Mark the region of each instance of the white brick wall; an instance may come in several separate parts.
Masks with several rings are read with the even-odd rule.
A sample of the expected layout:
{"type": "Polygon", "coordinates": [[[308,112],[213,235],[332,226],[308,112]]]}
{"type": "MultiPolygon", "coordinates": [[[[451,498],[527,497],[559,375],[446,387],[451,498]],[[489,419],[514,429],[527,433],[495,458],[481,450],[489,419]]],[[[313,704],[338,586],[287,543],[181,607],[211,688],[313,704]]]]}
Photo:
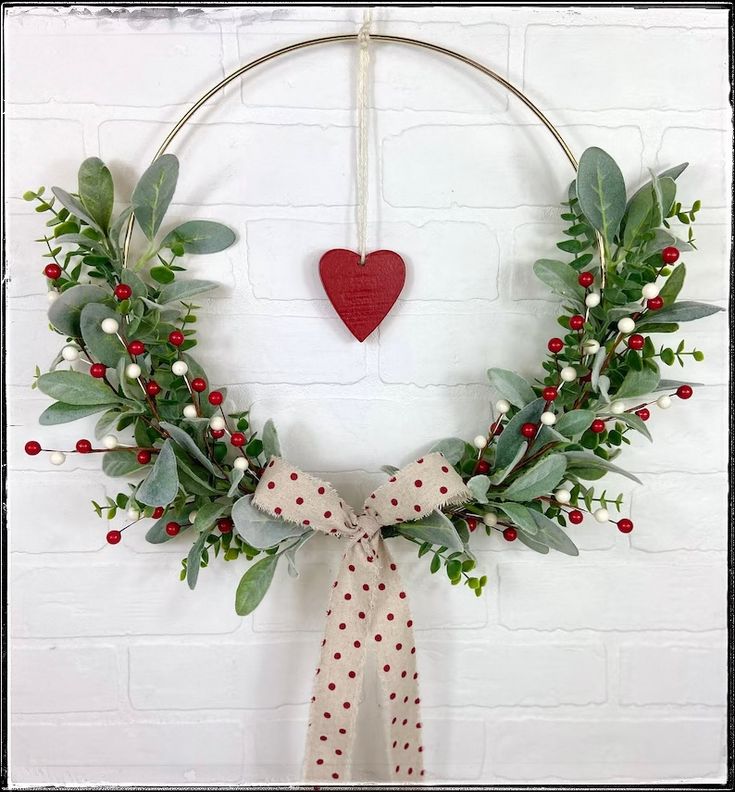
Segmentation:
{"type": "MultiPolygon", "coordinates": [[[[110,548],[87,500],[117,491],[92,458],[76,458],[61,471],[21,453],[24,440],[39,435],[66,447],[91,432],[92,420],[41,431],[35,421],[48,401],[27,389],[35,364],[47,366],[59,344],[45,328],[37,218],[19,198],[23,190],[52,182],[69,188],[83,156],[103,155],[124,190],[186,105],[223,74],[273,48],[315,36],[355,30],[362,16],[358,8],[233,6],[207,10],[13,8],[6,17],[9,495],[11,570],[11,772],[14,783],[167,784],[286,782],[298,779],[311,680],[330,578],[340,554],[335,544],[317,538],[304,549],[299,580],[283,575],[253,619],[238,619],[232,603],[240,570],[217,562],[203,572],[195,594],[178,581],[179,559],[188,551],[186,535],[156,549],[137,534],[110,548]],[[26,56],[31,51],[54,65],[55,80],[26,56]]],[[[221,219],[237,229],[239,243],[220,255],[191,261],[190,275],[217,279],[223,287],[203,303],[201,353],[214,380],[228,386],[233,405],[252,405],[256,420],[276,419],[289,457],[333,481],[356,505],[380,480],[379,465],[398,464],[442,435],[475,435],[487,420],[486,367],[500,364],[534,375],[558,307],[531,277],[532,260],[552,254],[558,232],[557,207],[572,174],[555,144],[515,100],[454,62],[391,45],[375,51],[370,180],[371,245],[396,248],[410,266],[405,294],[379,332],[361,347],[344,331],[320,290],[315,261],[330,246],[354,246],[354,51],[337,44],[275,62],[225,91],[173,148],[183,161],[175,214],[221,219]]],[[[612,479],[609,490],[624,492],[637,528],[629,537],[588,523],[569,530],[585,553],[577,560],[480,539],[478,555],[490,582],[480,601],[434,577],[408,546],[395,547],[413,598],[425,707],[427,774],[432,781],[506,783],[721,781],[725,780],[727,319],[718,315],[686,334],[707,356],[680,375],[704,383],[693,398],[650,421],[658,442],[627,449],[623,464],[640,475],[645,486],[612,479]]],[[[680,181],[682,198],[704,202],[685,296],[726,304],[730,230],[730,142],[726,13],[718,10],[593,8],[375,8],[375,30],[431,40],[473,56],[526,89],[579,151],[600,144],[617,156],[632,187],[652,168],[692,162],[680,181]]],[[[385,771],[376,690],[368,683],[356,776],[378,780],[385,771]]]]}

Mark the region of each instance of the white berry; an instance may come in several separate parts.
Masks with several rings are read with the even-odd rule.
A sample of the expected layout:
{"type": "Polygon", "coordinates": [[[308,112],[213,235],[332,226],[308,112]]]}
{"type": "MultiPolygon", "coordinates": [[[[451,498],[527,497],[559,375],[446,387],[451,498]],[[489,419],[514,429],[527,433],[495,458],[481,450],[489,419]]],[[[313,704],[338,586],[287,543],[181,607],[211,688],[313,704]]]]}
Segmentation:
{"type": "Polygon", "coordinates": [[[189,513],[188,518],[188,519],[190,523],[194,523],[198,514],[199,513],[195,510],[189,513]]]}
{"type": "Polygon", "coordinates": [[[589,339],[583,343],[583,353],[586,355],[592,355],[597,353],[600,349],[600,345],[598,341],[594,339],[589,339]]]}
{"type": "Polygon", "coordinates": [[[577,374],[576,369],[570,366],[566,366],[561,369],[560,374],[561,379],[565,382],[572,382],[577,378],[577,374]]]}
{"type": "Polygon", "coordinates": [[[603,508],[599,508],[593,513],[594,519],[598,522],[603,523],[609,521],[609,513],[607,509],[603,508]]]}
{"type": "Polygon", "coordinates": [[[66,458],[65,454],[59,451],[55,451],[50,455],[49,459],[52,464],[57,466],[61,465],[65,462],[66,458]]]}
{"type": "Polygon", "coordinates": [[[183,409],[183,414],[185,418],[189,419],[193,419],[197,418],[197,410],[194,404],[187,404],[183,409]]]}
{"type": "Polygon", "coordinates": [[[659,408],[664,409],[668,409],[672,403],[671,398],[667,395],[662,395],[657,399],[656,403],[659,408]]]}
{"type": "Polygon", "coordinates": [[[497,524],[498,520],[497,514],[493,512],[487,512],[483,517],[483,522],[486,526],[491,527],[495,526],[497,524]]]}
{"type": "Polygon", "coordinates": [[[102,437],[102,443],[106,449],[110,450],[115,449],[118,445],[118,441],[116,436],[110,434],[102,437]]]}
{"type": "Polygon", "coordinates": [[[557,419],[556,416],[553,412],[547,411],[541,414],[540,419],[541,423],[547,426],[551,426],[555,424],[557,419]]]}
{"type": "Polygon", "coordinates": [[[564,489],[559,489],[555,491],[554,496],[557,502],[561,504],[568,504],[571,500],[571,494],[568,490],[564,489]]]}
{"type": "Polygon", "coordinates": [[[622,414],[625,410],[625,404],[621,401],[614,401],[609,408],[611,413],[617,415],[622,414]]]}
{"type": "Polygon", "coordinates": [[[505,399],[501,399],[497,401],[495,406],[497,411],[501,414],[505,414],[509,412],[511,408],[510,403],[505,399]]]}
{"type": "Polygon", "coordinates": [[[626,334],[632,333],[635,328],[635,323],[633,319],[629,317],[624,317],[619,320],[617,325],[618,329],[621,333],[626,334]]]}
{"type": "Polygon", "coordinates": [[[585,303],[587,307],[592,308],[596,307],[600,304],[601,298],[599,294],[594,292],[587,295],[585,299],[585,303]]]}
{"type": "Polygon", "coordinates": [[[47,297],[48,303],[52,303],[56,301],[59,297],[59,293],[55,291],[48,291],[47,293],[47,297]]]}
{"type": "Polygon", "coordinates": [[[242,456],[240,456],[234,459],[233,466],[234,468],[243,471],[247,470],[249,466],[249,462],[247,458],[242,456]]]}
{"type": "Polygon", "coordinates": [[[188,370],[188,366],[185,361],[178,360],[173,363],[172,368],[172,373],[177,376],[183,376],[187,374],[188,370]]]}
{"type": "Polygon", "coordinates": [[[136,520],[140,519],[140,511],[135,508],[131,508],[127,510],[127,517],[131,520],[136,520]]]}
{"type": "Polygon", "coordinates": [[[127,366],[125,370],[126,376],[130,379],[136,379],[140,377],[142,372],[141,368],[137,363],[132,363],[127,366]]]}
{"type": "Polygon", "coordinates": [[[474,439],[473,443],[476,448],[481,449],[485,448],[487,445],[487,438],[481,435],[477,435],[474,439]]]}
{"type": "Polygon", "coordinates": [[[219,431],[224,430],[226,425],[224,417],[219,416],[212,416],[209,421],[209,425],[212,430],[219,431]]]}
{"type": "Polygon", "coordinates": [[[644,285],[641,291],[643,298],[648,299],[653,299],[659,295],[659,288],[653,283],[649,283],[644,285]]]}
{"type": "Polygon", "coordinates": [[[101,323],[101,328],[104,333],[111,335],[113,335],[117,333],[119,329],[119,323],[113,318],[109,317],[104,319],[101,323]]]}

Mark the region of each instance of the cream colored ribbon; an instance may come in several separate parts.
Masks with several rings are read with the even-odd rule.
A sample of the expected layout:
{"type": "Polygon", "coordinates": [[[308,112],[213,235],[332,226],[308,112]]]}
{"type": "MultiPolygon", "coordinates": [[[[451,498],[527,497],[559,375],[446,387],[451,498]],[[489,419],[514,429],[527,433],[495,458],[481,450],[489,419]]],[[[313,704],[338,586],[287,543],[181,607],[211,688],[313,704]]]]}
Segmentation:
{"type": "Polygon", "coordinates": [[[470,495],[461,478],[440,453],[431,453],[400,470],[366,499],[362,513],[357,515],[330,485],[300,471],[281,458],[272,458],[266,467],[251,502],[257,507],[275,517],[348,540],[349,544],[332,587],[324,639],[311,702],[304,768],[305,781],[349,781],[366,651],[375,650],[382,691],[388,738],[391,779],[406,782],[419,781],[423,774],[423,749],[413,627],[407,596],[395,563],[381,535],[381,527],[422,519],[444,505],[464,502],[470,495]]]}

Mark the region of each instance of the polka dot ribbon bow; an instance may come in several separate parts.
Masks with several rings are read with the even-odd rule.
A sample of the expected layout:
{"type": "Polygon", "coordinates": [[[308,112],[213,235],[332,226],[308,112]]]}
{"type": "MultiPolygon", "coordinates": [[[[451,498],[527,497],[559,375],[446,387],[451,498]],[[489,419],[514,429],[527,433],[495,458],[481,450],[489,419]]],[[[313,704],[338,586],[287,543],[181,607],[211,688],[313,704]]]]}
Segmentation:
{"type": "Polygon", "coordinates": [[[417,782],[422,775],[422,737],[412,621],[407,598],[395,564],[381,535],[381,527],[424,518],[445,504],[462,503],[470,496],[461,478],[440,453],[431,453],[401,469],[366,500],[361,514],[357,515],[329,485],[300,471],[281,458],[270,459],[254,495],[252,504],[273,516],[346,539],[349,543],[331,592],[324,640],[311,704],[304,769],[305,781],[348,781],[366,651],[373,650],[376,654],[384,701],[392,779],[417,782]]]}

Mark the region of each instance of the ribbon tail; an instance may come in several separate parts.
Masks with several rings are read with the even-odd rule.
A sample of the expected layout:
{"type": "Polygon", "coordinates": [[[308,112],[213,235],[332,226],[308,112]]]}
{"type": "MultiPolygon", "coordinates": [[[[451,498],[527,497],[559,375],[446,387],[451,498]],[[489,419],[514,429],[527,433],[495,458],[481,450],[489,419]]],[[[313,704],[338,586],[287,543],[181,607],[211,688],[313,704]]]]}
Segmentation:
{"type": "Polygon", "coordinates": [[[373,649],[377,656],[390,761],[390,779],[417,782],[423,775],[420,708],[412,621],[406,593],[402,586],[397,567],[379,533],[367,549],[362,543],[353,543],[344,556],[331,593],[326,627],[311,705],[303,773],[305,781],[348,781],[351,768],[360,695],[362,690],[366,651],[373,649]]]}
{"type": "Polygon", "coordinates": [[[365,655],[369,629],[374,575],[372,564],[367,562],[365,554],[358,544],[352,544],[343,557],[330,597],[326,626],[311,702],[303,770],[304,781],[350,781],[351,759],[355,737],[358,708],[363,679],[365,655]]]}
{"type": "Polygon", "coordinates": [[[391,779],[405,783],[418,782],[424,777],[423,760],[423,735],[421,718],[418,676],[412,620],[407,593],[402,586],[398,569],[381,537],[378,546],[385,587],[375,604],[372,626],[375,633],[381,635],[382,640],[378,642],[378,671],[383,697],[388,754],[391,760],[390,773],[391,779]]]}

